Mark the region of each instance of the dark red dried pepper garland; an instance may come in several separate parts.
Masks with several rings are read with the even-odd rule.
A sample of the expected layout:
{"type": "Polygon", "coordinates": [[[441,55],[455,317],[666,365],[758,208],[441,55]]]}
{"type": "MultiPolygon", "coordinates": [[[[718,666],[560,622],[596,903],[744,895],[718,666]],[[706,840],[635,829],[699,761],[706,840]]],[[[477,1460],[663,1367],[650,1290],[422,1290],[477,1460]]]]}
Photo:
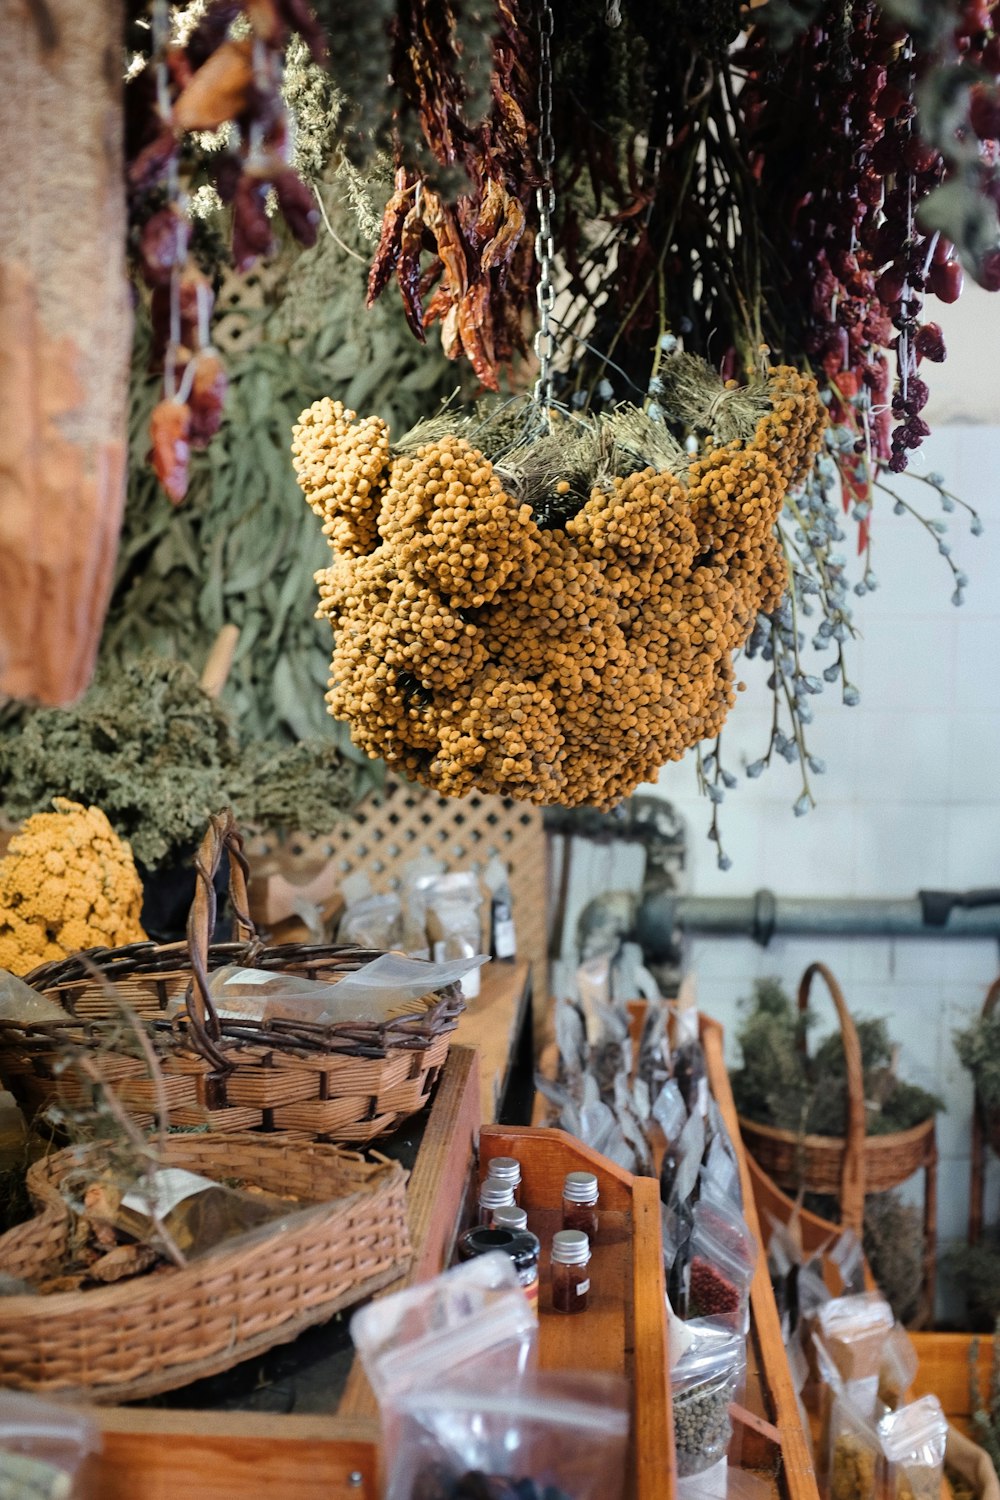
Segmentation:
{"type": "MultiPolygon", "coordinates": [[[[220,427],[227,386],[223,362],[209,339],[214,293],[210,280],[190,255],[191,233],[184,182],[191,133],[214,131],[229,122],[235,128],[235,144],[204,159],[209,177],[232,212],[232,260],[243,271],[273,248],[273,235],[265,204],[271,188],[292,235],[304,246],[315,244],[319,214],[312,192],[289,165],[289,123],[280,91],[284,52],[292,31],[301,35],[317,63],[326,60],[325,35],[303,0],[213,0],[183,46],[170,41],[170,8],[165,0],[153,0],[152,47],[146,66],[126,83],[127,184],[134,262],[150,291],[155,360],[165,371],[164,397],[151,416],[152,462],[161,484],[174,505],[186,496],[190,449],[205,447],[220,427]],[[230,28],[240,15],[247,21],[251,35],[234,39],[230,28]]],[[[146,11],[140,6],[131,21],[146,11]]]]}
{"type": "Polygon", "coordinates": [[[393,26],[393,82],[402,106],[415,115],[434,158],[442,168],[460,166],[469,185],[450,204],[441,190],[405,163],[399,165],[369,280],[368,301],[371,306],[395,275],[411,330],[423,343],[427,325],[440,320],[444,350],[452,359],[464,354],[485,388],[497,390],[500,369],[527,348],[523,318],[537,279],[532,234],[524,232],[534,217],[534,107],[533,48],[524,44],[532,35],[533,14],[526,0],[498,0],[487,111],[479,122],[466,118],[467,91],[458,57],[451,45],[454,29],[450,0],[401,0],[393,26]]]}

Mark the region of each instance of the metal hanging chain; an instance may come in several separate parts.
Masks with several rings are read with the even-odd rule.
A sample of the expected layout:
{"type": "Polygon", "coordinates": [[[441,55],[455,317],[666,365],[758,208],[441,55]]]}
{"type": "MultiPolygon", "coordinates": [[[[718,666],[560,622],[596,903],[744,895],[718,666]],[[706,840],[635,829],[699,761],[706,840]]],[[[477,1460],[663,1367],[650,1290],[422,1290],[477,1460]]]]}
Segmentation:
{"type": "Polygon", "coordinates": [[[536,191],[539,226],[535,241],[535,253],[540,273],[535,295],[540,322],[532,345],[540,366],[534,392],[534,401],[546,414],[552,403],[552,359],[556,349],[550,321],[555,299],[553,279],[554,250],[552,228],[555,199],[553,176],[555,145],[552,130],[553,81],[551,51],[554,18],[550,0],[540,0],[539,19],[538,141],[537,158],[543,181],[536,191]]]}

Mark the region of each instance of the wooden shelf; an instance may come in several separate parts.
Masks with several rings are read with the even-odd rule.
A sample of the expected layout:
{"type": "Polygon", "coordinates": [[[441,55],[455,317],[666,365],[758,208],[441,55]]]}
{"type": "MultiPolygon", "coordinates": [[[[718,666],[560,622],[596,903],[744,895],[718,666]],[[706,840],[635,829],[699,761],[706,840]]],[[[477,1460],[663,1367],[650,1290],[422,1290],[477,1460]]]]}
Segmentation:
{"type": "Polygon", "coordinates": [[[633,1396],[630,1482],[626,1492],[636,1500],[656,1500],[669,1494],[674,1470],[673,1435],[668,1374],[666,1310],[658,1183],[623,1171],[561,1130],[488,1126],[480,1134],[480,1175],[486,1175],[491,1158],[510,1154],[520,1160],[522,1172],[520,1200],[543,1244],[539,1309],[539,1357],[542,1368],[607,1371],[627,1376],[633,1396]],[[560,1227],[561,1194],[566,1172],[576,1170],[594,1171],[599,1181],[599,1233],[593,1249],[588,1311],[569,1317],[552,1311],[548,1251],[552,1232],[560,1227]]]}
{"type": "MultiPolygon", "coordinates": [[[[775,1473],[779,1492],[791,1500],[818,1500],[818,1488],[809,1444],[801,1419],[781,1334],[780,1322],[767,1268],[766,1256],[760,1253],[750,1291],[751,1328],[749,1341],[746,1405],[753,1420],[744,1423],[741,1463],[752,1468],[771,1468],[775,1473]]],[[[710,1087],[737,1152],[746,1222],[758,1245],[763,1245],[756,1206],[753,1181],[741,1139],[735,1105],[723,1056],[723,1027],[703,1016],[700,1031],[710,1087]]]]}

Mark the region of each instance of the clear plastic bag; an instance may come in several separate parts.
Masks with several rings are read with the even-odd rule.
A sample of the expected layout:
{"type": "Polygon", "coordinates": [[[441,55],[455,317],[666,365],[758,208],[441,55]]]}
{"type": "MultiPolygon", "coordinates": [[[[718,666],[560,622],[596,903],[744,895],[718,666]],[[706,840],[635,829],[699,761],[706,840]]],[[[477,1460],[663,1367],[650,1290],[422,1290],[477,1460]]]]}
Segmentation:
{"type": "MultiPolygon", "coordinates": [[[[382,1022],[403,1013],[420,997],[460,980],[488,960],[483,954],[436,964],[388,952],[327,985],[291,973],[232,966],[222,967],[211,975],[208,988],[218,1015],[223,1019],[261,1023],[284,1019],[326,1026],[346,1021],[382,1022]]],[[[171,1004],[168,1014],[178,1014],[185,1006],[180,998],[171,1004]]]]}
{"type": "Polygon", "coordinates": [[[736,1397],[744,1376],[746,1362],[745,1339],[725,1324],[711,1318],[688,1323],[688,1329],[696,1334],[690,1346],[670,1372],[677,1471],[679,1478],[704,1472],[725,1458],[732,1436],[729,1407],[736,1397]]]}
{"type": "MultiPolygon", "coordinates": [[[[426,905],[426,925],[431,957],[435,962],[469,958],[481,953],[483,947],[482,918],[483,894],[476,876],[472,871],[459,871],[437,876],[427,888],[426,905]]],[[[466,999],[474,999],[480,992],[479,968],[469,967],[462,979],[462,989],[466,999]]]]}
{"type": "Polygon", "coordinates": [[[54,1021],[68,1021],[72,1019],[64,1008],[49,998],[38,993],[18,977],[0,968],[0,1020],[26,1025],[54,1021]]]}
{"type": "Polygon", "coordinates": [[[894,1316],[888,1303],[875,1291],[832,1299],[817,1309],[817,1328],[823,1344],[845,1384],[874,1379],[876,1384],[884,1345],[894,1326],[894,1316]]]}
{"type": "Polygon", "coordinates": [[[828,1487],[830,1500],[876,1500],[880,1496],[883,1476],[882,1451],[878,1431],[846,1394],[834,1396],[829,1420],[827,1458],[828,1487]]]}
{"type": "Polygon", "coordinates": [[[690,1245],[687,1311],[689,1317],[718,1317],[740,1333],[746,1333],[749,1323],[749,1293],[756,1263],[756,1244],[739,1210],[731,1201],[705,1190],[694,1209],[690,1245]]]}
{"type": "Polygon", "coordinates": [[[102,1443],[96,1423],[82,1413],[51,1404],[25,1393],[7,1390],[0,1392],[0,1500],[84,1500],[87,1492],[82,1486],[81,1469],[89,1453],[98,1451],[102,1443]]]}
{"type": "Polygon", "coordinates": [[[387,1465],[395,1453],[399,1404],[408,1394],[432,1391],[445,1384],[511,1390],[535,1362],[539,1321],[522,1290],[514,1265],[508,1256],[497,1250],[457,1266],[436,1277],[369,1303],[353,1315],[349,1329],[381,1409],[387,1465]]]}
{"type": "Polygon", "coordinates": [[[364,948],[389,949],[401,946],[403,938],[403,913],[401,898],[393,892],[382,895],[371,894],[349,903],[341,918],[337,936],[338,943],[352,943],[364,948]]]}
{"type": "Polygon", "coordinates": [[[937,1396],[929,1395],[883,1416],[878,1426],[886,1468],[886,1500],[939,1500],[949,1425],[937,1396]]]}
{"type": "Polygon", "coordinates": [[[547,1372],[527,1376],[511,1387],[501,1380],[453,1383],[415,1391],[399,1401],[399,1437],[387,1482],[386,1500],[467,1500],[496,1493],[518,1500],[622,1500],[627,1467],[626,1450],[629,1424],[627,1383],[618,1376],[547,1372]]]}
{"type": "Polygon", "coordinates": [[[897,1324],[885,1344],[880,1364],[878,1395],[880,1401],[893,1412],[900,1407],[917,1374],[919,1360],[915,1346],[903,1327],[897,1324]]]}

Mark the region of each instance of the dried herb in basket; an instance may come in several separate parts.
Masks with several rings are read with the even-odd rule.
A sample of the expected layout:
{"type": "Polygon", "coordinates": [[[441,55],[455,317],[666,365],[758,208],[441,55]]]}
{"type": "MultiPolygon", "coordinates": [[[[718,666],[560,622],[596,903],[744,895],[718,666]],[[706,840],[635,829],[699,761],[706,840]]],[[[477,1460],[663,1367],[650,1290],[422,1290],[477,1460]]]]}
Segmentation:
{"type": "MultiPolygon", "coordinates": [[[[809,1027],[810,1018],[801,1019],[777,979],[758,981],[751,1004],[743,1003],[744,1017],[738,1035],[744,1061],[731,1077],[738,1110],[750,1119],[782,1129],[842,1137],[846,1129],[847,1105],[846,1065],[839,1031],[822,1040],[810,1060],[798,1046],[803,1026],[809,1027]]],[[[896,1076],[895,1050],[884,1018],[856,1020],[864,1075],[867,1133],[875,1135],[903,1131],[923,1122],[945,1106],[937,1096],[896,1076]]]]}

